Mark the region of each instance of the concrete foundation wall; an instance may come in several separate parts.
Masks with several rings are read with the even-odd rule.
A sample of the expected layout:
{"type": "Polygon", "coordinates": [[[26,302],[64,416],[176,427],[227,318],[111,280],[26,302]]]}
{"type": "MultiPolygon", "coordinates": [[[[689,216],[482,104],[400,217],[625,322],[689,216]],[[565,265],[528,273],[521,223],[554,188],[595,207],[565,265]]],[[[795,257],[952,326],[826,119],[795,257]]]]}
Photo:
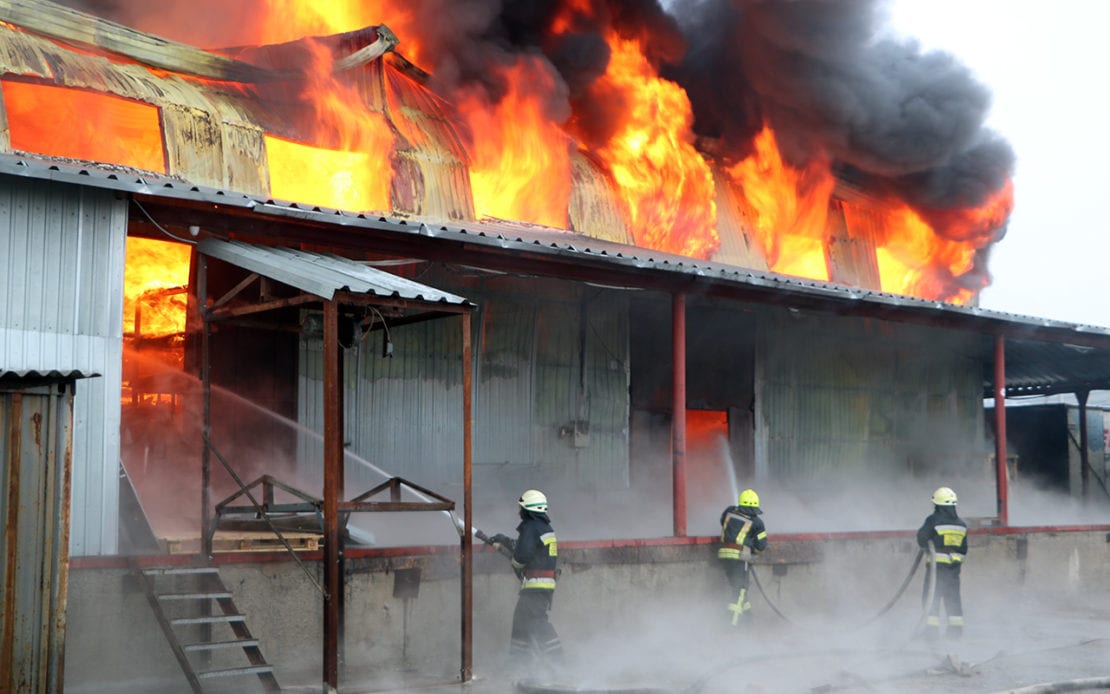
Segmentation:
{"type": "MultiPolygon", "coordinates": [[[[648,640],[680,625],[726,621],[727,588],[709,537],[683,543],[663,539],[616,547],[574,542],[560,548],[562,571],[551,617],[569,651],[586,648],[593,639],[624,633],[648,640]]],[[[350,679],[372,671],[378,680],[453,679],[460,665],[460,596],[457,548],[437,548],[402,556],[380,556],[371,551],[347,560],[346,663],[350,679]],[[420,580],[415,599],[394,597],[406,591],[394,584],[401,569],[420,569],[420,580]]],[[[827,536],[778,536],[760,559],[756,575],[775,606],[793,622],[856,625],[875,615],[893,596],[911,569],[917,550],[911,532],[827,536]]],[[[81,568],[79,560],[70,575],[65,678],[68,691],[189,691],[138,583],[122,567],[81,568]]],[[[1025,597],[1079,595],[1110,583],[1110,527],[1035,531],[990,530],[972,533],[963,579],[964,610],[970,632],[986,617],[975,606],[1010,591],[1017,605],[1025,597]]],[[[259,561],[221,564],[221,572],[283,686],[311,686],[321,681],[322,643],[322,600],[314,585],[294,562],[261,556],[259,561]]],[[[474,671],[479,674],[504,667],[517,584],[505,560],[483,548],[476,554],[474,590],[474,671]]],[[[919,613],[923,571],[919,569],[908,589],[882,619],[913,625],[919,613]]],[[[779,620],[753,585],[753,616],[758,620],[779,620]]],[[[319,579],[319,562],[305,562],[319,579]]]]}

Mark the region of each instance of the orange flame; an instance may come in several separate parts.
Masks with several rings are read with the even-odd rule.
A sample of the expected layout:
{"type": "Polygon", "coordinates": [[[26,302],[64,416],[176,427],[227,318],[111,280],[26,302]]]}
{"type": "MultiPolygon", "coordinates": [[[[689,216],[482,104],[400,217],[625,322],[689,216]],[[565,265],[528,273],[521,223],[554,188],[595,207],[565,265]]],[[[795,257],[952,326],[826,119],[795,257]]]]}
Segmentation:
{"type": "Polygon", "coordinates": [[[159,123],[159,113],[157,107],[108,95],[60,87],[4,80],[1,85],[13,150],[98,162],[108,162],[152,172],[165,172],[166,168],[159,123]]]}
{"type": "Polygon", "coordinates": [[[754,230],[763,247],[769,269],[776,272],[825,281],[829,279],[825,252],[828,212],[835,181],[825,160],[816,160],[804,170],[795,169],[783,162],[773,131],[766,125],[755,139],[753,152],[743,160],[726,169],[727,174],[740,190],[752,209],[754,230]]]}
{"type": "Polygon", "coordinates": [[[188,286],[191,248],[183,244],[131,236],[127,238],[124,285],[124,334],[151,337],[183,333],[185,328],[186,310],[186,296],[182,293],[158,291],[188,286]],[[136,331],[136,322],[141,323],[136,331]]]}
{"type": "Polygon", "coordinates": [[[612,137],[596,152],[611,172],[617,187],[628,208],[629,225],[638,245],[697,258],[708,258],[720,244],[716,229],[716,209],[714,185],[709,166],[692,144],[692,109],[686,93],[675,83],[662,79],[644,55],[639,40],[621,38],[611,32],[607,39],[612,54],[606,72],[601,79],[603,86],[622,95],[625,105],[622,120],[612,137]]]}
{"type": "Polygon", "coordinates": [[[313,60],[304,96],[312,105],[315,116],[313,121],[315,142],[330,145],[332,149],[290,142],[269,136],[266,140],[272,194],[277,198],[353,211],[388,211],[390,207],[391,162],[394,139],[393,133],[382,114],[368,109],[365,98],[356,87],[340,81],[332,72],[333,57],[326,46],[310,42],[313,60]]]}
{"type": "Polygon", "coordinates": [[[476,211],[479,215],[526,221],[561,228],[568,227],[568,209],[571,190],[570,153],[571,140],[563,129],[546,115],[543,105],[547,95],[554,89],[554,78],[538,59],[531,57],[503,70],[511,91],[496,105],[491,107],[477,93],[460,99],[459,110],[470,126],[472,142],[470,177],[476,211]]]}

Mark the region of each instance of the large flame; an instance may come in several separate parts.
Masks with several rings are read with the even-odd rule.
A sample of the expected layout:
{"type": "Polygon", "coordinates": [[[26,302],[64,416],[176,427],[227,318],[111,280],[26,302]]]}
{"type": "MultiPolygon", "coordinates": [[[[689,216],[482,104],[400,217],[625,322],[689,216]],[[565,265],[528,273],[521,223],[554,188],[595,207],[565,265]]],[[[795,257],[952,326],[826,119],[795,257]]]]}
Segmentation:
{"type": "Polygon", "coordinates": [[[538,59],[533,56],[501,70],[511,89],[499,103],[490,105],[481,93],[463,94],[459,101],[459,111],[468,123],[472,139],[470,177],[476,212],[480,215],[533,222],[566,229],[571,188],[570,157],[571,140],[564,130],[545,113],[544,102],[554,88],[554,77],[538,59]]]}
{"type": "Polygon", "coordinates": [[[327,46],[309,41],[313,58],[302,96],[311,106],[309,123],[303,129],[319,147],[309,143],[296,143],[268,136],[266,142],[272,194],[281,199],[354,211],[388,211],[394,135],[382,114],[369,109],[364,96],[353,86],[339,79],[333,71],[334,58],[327,46]]]}
{"type": "Polygon", "coordinates": [[[637,245],[699,258],[708,258],[718,247],[714,182],[709,166],[692,144],[692,111],[688,97],[677,84],[660,78],[644,54],[639,40],[622,38],[612,31],[607,38],[612,53],[606,72],[601,79],[603,89],[620,95],[625,104],[620,123],[611,137],[596,153],[607,165],[628,208],[628,221],[637,245]]]}
{"type": "MultiPolygon", "coordinates": [[[[741,212],[771,271],[818,280],[844,280],[830,271],[831,207],[838,207],[855,240],[865,237],[872,269],[865,279],[885,291],[959,303],[973,300],[987,280],[982,250],[994,242],[1013,206],[1013,190],[1008,184],[981,205],[949,210],[916,210],[891,194],[839,201],[832,162],[817,153],[800,169],[783,161],[772,127],[766,127],[751,141],[750,154],[738,161],[719,151],[710,158],[695,148],[692,104],[682,87],[658,74],[658,44],[647,27],[632,31],[610,6],[595,0],[561,0],[545,32],[547,40],[593,30],[608,43],[609,61],[585,91],[567,99],[553,67],[539,52],[507,54],[484,65],[498,98],[474,87],[434,81],[430,85],[455,106],[454,123],[464,135],[474,209],[476,214],[567,228],[573,186],[572,157],[578,147],[609,177],[636,245],[698,258],[713,258],[719,247],[715,187],[713,167],[721,166],[746,209],[741,212]],[[574,108],[604,109],[604,128],[574,108]]],[[[385,24],[401,39],[397,49],[415,63],[433,67],[441,32],[453,30],[448,19],[417,16],[419,4],[398,0],[369,3],[359,0],[265,0],[243,28],[243,43],[268,44],[303,40],[311,53],[292,114],[280,113],[271,122],[293,119],[284,131],[265,133],[265,164],[274,198],[353,211],[391,212],[395,150],[429,136],[404,111],[412,106],[374,102],[358,69],[337,72],[328,42],[305,40],[385,24]]],[[[167,170],[157,108],[104,94],[5,80],[2,85],[12,149],[118,164],[158,172],[167,170]]],[[[173,38],[205,46],[206,37],[177,35],[173,38]]],[[[169,19],[163,25],[138,28],[167,34],[169,19]]]]}
{"type": "Polygon", "coordinates": [[[784,163],[771,128],[765,127],[755,139],[752,154],[725,170],[751,207],[754,231],[763,248],[768,267],[776,272],[821,280],[829,279],[825,251],[829,205],[835,182],[826,161],[818,159],[801,171],[784,163]]]}

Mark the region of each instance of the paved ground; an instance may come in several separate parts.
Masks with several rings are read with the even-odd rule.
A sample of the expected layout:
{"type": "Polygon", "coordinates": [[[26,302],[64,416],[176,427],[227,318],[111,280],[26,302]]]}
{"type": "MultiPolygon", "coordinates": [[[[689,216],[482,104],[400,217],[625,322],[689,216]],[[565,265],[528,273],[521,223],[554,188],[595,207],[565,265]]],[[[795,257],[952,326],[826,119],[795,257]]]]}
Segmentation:
{"type": "Polygon", "coordinates": [[[595,692],[700,694],[729,691],[747,694],[843,692],[847,694],[870,693],[1002,692],[1043,682],[1110,677],[1110,592],[1093,595],[1049,596],[1026,594],[999,594],[984,604],[964,606],[969,623],[963,639],[933,643],[910,638],[918,617],[910,604],[863,628],[853,628],[846,617],[834,622],[815,620],[790,624],[772,614],[754,599],[759,620],[749,631],[705,627],[706,614],[669,615],[659,629],[648,629],[649,619],[624,633],[608,635],[588,643],[567,644],[567,663],[557,674],[521,679],[503,671],[477,669],[474,683],[420,687],[419,678],[411,675],[404,682],[376,683],[371,678],[344,686],[341,692],[401,691],[434,694],[470,693],[474,694],[595,692]]]}
{"type": "MultiPolygon", "coordinates": [[[[1098,593],[1045,595],[1031,590],[996,588],[984,597],[982,589],[965,596],[966,631],[962,640],[932,642],[911,638],[920,619],[920,604],[913,594],[904,596],[889,613],[861,627],[875,614],[796,614],[781,607],[790,621],[777,617],[762,596],[753,596],[753,620],[747,629],[733,629],[715,607],[654,605],[646,598],[635,623],[606,624],[588,639],[567,639],[565,662],[553,673],[519,677],[509,671],[503,655],[476,653],[474,681],[466,684],[449,683],[457,654],[444,655],[445,662],[429,664],[441,672],[384,673],[349,662],[339,694],[410,692],[417,694],[560,694],[579,692],[626,694],[809,694],[842,693],[936,694],[942,692],[999,693],[1043,683],[1110,677],[1110,585],[1098,593]]],[[[187,687],[175,680],[171,689],[140,682],[95,688],[67,681],[67,690],[119,694],[187,691],[187,687]]],[[[285,692],[320,693],[318,665],[306,668],[301,677],[282,675],[285,692]]],[[[844,610],[852,607],[852,585],[844,585],[844,610]]],[[[570,625],[561,625],[565,636],[574,632],[570,625]]],[[[223,691],[246,694],[240,687],[223,691]]],[[[860,599],[862,604],[875,604],[875,599],[860,599]]]]}

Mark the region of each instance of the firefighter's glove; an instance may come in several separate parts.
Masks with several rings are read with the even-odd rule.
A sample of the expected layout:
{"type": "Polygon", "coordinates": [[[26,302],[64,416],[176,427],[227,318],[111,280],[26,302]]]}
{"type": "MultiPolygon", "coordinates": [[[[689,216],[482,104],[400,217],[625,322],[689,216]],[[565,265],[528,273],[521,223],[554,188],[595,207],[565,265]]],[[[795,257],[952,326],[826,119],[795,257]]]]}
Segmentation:
{"type": "Polygon", "coordinates": [[[511,550],[515,549],[515,540],[504,534],[499,533],[489,537],[489,542],[494,545],[499,544],[511,550]]]}

